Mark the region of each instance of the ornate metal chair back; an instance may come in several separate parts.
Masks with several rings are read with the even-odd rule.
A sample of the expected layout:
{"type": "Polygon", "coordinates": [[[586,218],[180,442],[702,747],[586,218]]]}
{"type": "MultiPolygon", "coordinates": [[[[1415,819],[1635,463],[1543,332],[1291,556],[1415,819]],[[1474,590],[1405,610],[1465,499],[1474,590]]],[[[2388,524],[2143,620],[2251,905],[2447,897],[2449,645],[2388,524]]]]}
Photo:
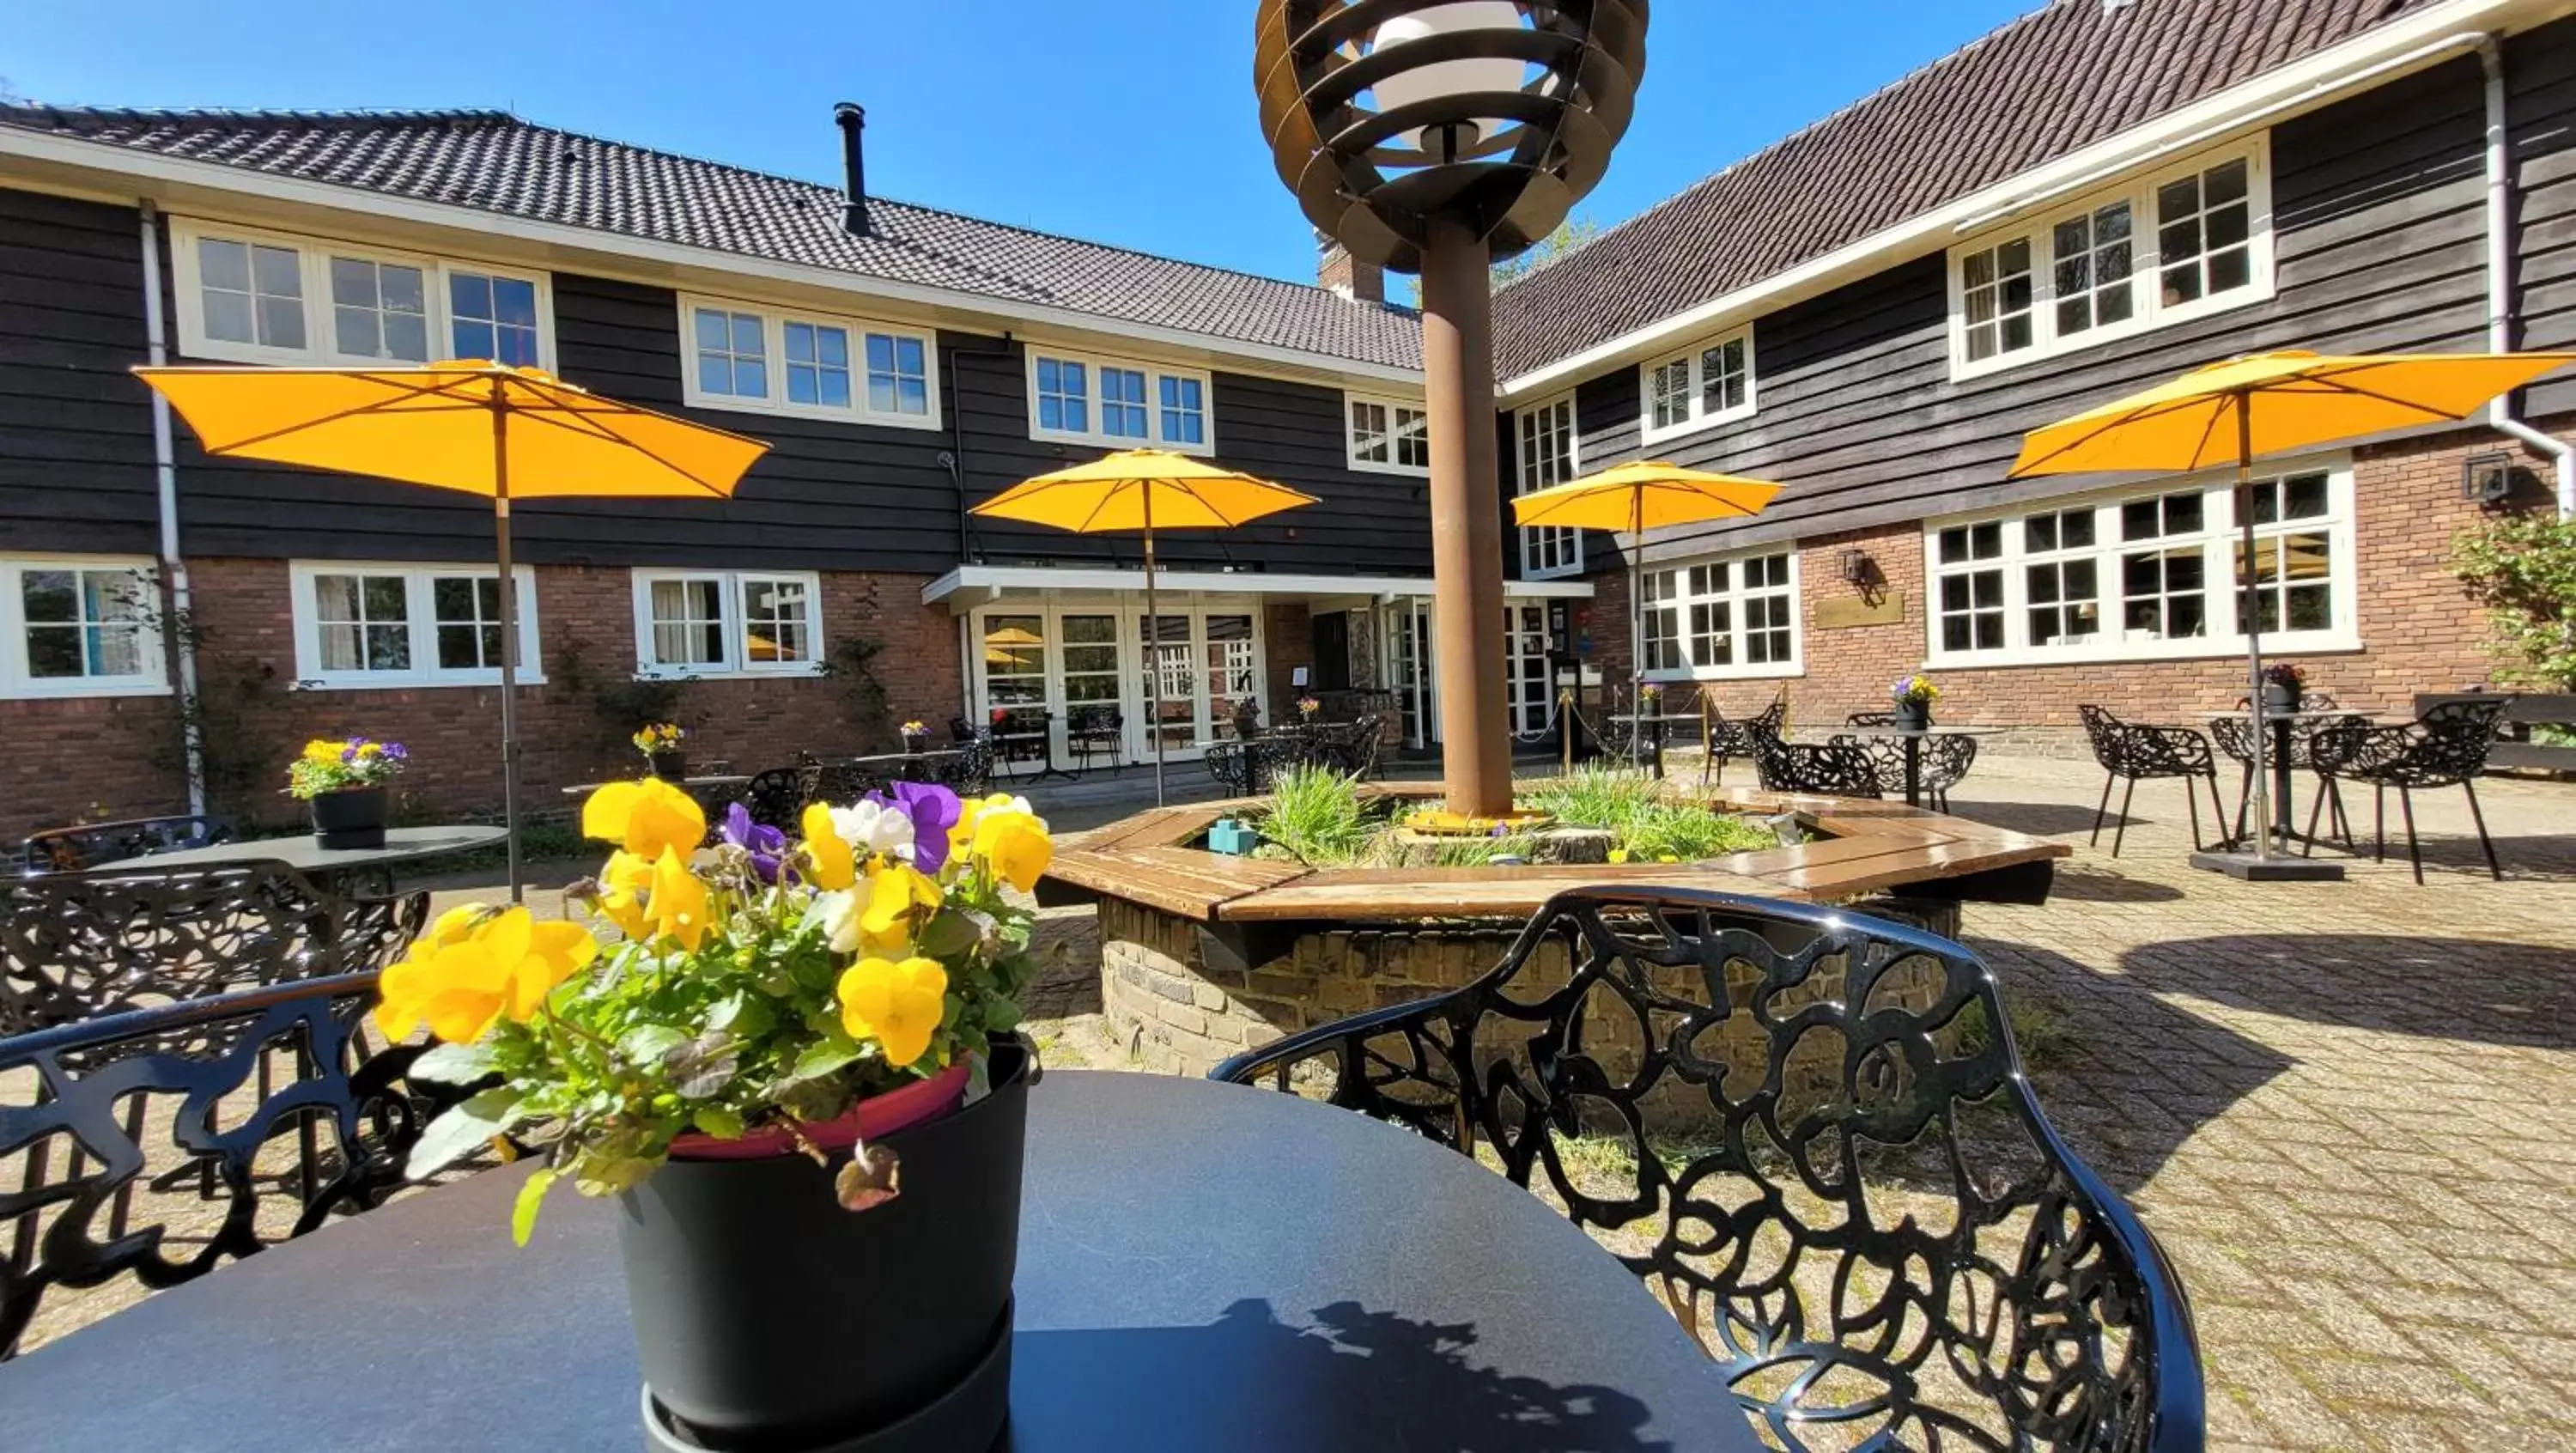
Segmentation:
{"type": "Polygon", "coordinates": [[[989,791],[995,756],[994,746],[989,732],[977,732],[962,741],[955,756],[941,763],[936,772],[937,780],[964,796],[982,796],[989,791]]]}
{"type": "Polygon", "coordinates": [[[397,959],[426,923],[429,895],[425,890],[391,897],[331,895],[282,862],[255,862],[162,874],[123,869],[0,881],[0,1034],[15,1034],[166,1002],[198,1000],[253,986],[379,969],[397,959]]]}
{"type": "Polygon", "coordinates": [[[22,845],[19,859],[28,873],[75,872],[124,859],[215,845],[233,840],[234,828],[227,818],[213,814],[182,814],[86,824],[43,831],[29,836],[22,845]]]}
{"type": "Polygon", "coordinates": [[[2202,1380],[2188,1303],[2161,1250],[2121,1198],[2058,1139],[2024,1079],[1994,976],[1961,944],[1849,912],[1684,889],[1593,890],[1558,895],[1533,919],[1502,964],[1460,990],[1315,1029],[1221,1065],[1215,1077],[1284,1089],[1395,1123],[1484,1162],[1611,1242],[1713,1360],[1770,1445],[1791,1450],[2076,1448],[2171,1453],[2202,1446],[2202,1380]]]}
{"type": "Polygon", "coordinates": [[[1774,731],[1763,729],[1758,718],[1748,725],[1746,733],[1762,787],[1769,791],[1867,798],[1882,796],[1879,767],[1869,752],[1848,738],[1837,738],[1823,745],[1787,742],[1774,731]]]}
{"type": "Polygon", "coordinates": [[[2415,722],[2380,727],[2361,720],[2329,723],[2314,736],[2311,750],[2317,770],[2327,775],[2416,788],[2451,786],[2483,774],[2506,703],[2500,699],[2437,703],[2415,722]]]}
{"type": "Polygon", "coordinates": [[[817,766],[799,764],[791,767],[765,769],[755,774],[744,789],[742,799],[749,814],[756,823],[793,833],[798,830],[800,817],[806,804],[816,799],[822,780],[822,769],[817,766]]]}
{"type": "Polygon", "coordinates": [[[64,1024],[0,1041],[0,1084],[21,1086],[0,1103],[0,1168],[0,1182],[21,1188],[0,1198],[0,1359],[11,1356],[53,1288],[91,1288],[128,1274],[155,1289],[183,1282],[321,1225],[328,1217],[373,1209],[401,1184],[403,1161],[426,1122],[465,1091],[434,1085],[418,1096],[404,1080],[417,1046],[364,1053],[360,1019],[375,1000],[376,974],[368,972],[313,979],[64,1024]],[[184,1222],[160,1219],[185,1206],[184,1222]]]}

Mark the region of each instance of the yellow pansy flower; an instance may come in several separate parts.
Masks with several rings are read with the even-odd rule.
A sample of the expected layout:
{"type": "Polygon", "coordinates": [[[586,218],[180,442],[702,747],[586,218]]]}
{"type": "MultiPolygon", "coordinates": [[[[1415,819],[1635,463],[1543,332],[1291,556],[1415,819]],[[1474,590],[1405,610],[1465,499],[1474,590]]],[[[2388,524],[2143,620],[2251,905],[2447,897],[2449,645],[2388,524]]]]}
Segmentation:
{"type": "Polygon", "coordinates": [[[845,1028],[856,1039],[876,1039],[890,1064],[907,1067],[921,1058],[944,1017],[947,974],[941,963],[916,956],[898,962],[873,956],[844,971],[836,986],[845,1028]]]}
{"type": "Polygon", "coordinates": [[[648,924],[645,901],[652,887],[655,871],[655,861],[636,854],[620,851],[611,855],[600,875],[601,891],[595,901],[597,910],[612,921],[627,938],[639,940],[647,936],[648,924]]]}
{"type": "Polygon", "coordinates": [[[523,1022],[535,1014],[550,991],[597,956],[598,942],[580,924],[536,921],[524,907],[493,915],[478,905],[450,911],[381,977],[376,1023],[391,1039],[405,1039],[424,1022],[441,1041],[465,1042],[480,1038],[502,1015],[523,1022]]]}
{"type": "Polygon", "coordinates": [[[337,762],[346,746],[346,742],[318,739],[311,739],[305,745],[301,754],[304,760],[317,763],[337,762]]]}
{"type": "Polygon", "coordinates": [[[665,847],[655,865],[646,910],[655,937],[669,937],[689,952],[697,951],[709,928],[707,887],[691,873],[675,848],[665,847]]]}
{"type": "Polygon", "coordinates": [[[1005,793],[996,793],[980,799],[963,799],[958,820],[950,830],[951,857],[963,857],[971,852],[977,825],[986,813],[998,811],[1032,812],[1031,806],[1025,798],[1005,793]]]}
{"type": "Polygon", "coordinates": [[[1032,890],[1051,862],[1052,844],[1044,821],[1032,813],[1018,809],[996,809],[980,814],[972,838],[972,854],[987,863],[990,869],[1024,893],[1032,890]]]}
{"type": "Polygon", "coordinates": [[[702,843],[706,830],[704,812],[698,803],[678,788],[657,778],[639,781],[611,783],[599,788],[584,803],[581,828],[586,837],[619,842],[627,852],[657,860],[667,849],[686,854],[702,843]]]}
{"type": "Polygon", "coordinates": [[[920,908],[936,908],[943,899],[938,883],[905,863],[885,864],[871,874],[866,908],[859,917],[863,948],[872,953],[897,953],[909,943],[913,913],[920,908]]]}
{"type": "Polygon", "coordinates": [[[801,820],[807,863],[807,878],[814,886],[826,890],[848,889],[856,881],[856,854],[853,846],[837,833],[830,807],[818,802],[805,807],[801,820]]]}

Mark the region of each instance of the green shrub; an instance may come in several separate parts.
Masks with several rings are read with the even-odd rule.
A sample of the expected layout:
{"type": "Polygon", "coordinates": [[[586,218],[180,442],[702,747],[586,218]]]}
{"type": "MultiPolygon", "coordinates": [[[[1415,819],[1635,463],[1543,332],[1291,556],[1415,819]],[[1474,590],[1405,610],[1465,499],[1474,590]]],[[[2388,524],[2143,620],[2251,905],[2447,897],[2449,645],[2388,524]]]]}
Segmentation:
{"type": "Polygon", "coordinates": [[[1524,805],[1548,813],[1564,824],[1604,829],[1613,834],[1614,846],[1634,861],[1702,861],[1734,852],[1777,846],[1777,839],[1768,829],[1696,804],[1666,799],[1661,783],[1645,775],[1589,765],[1567,776],[1536,784],[1523,794],[1524,805]]]}
{"type": "Polygon", "coordinates": [[[2473,600],[2486,608],[2497,637],[2490,650],[2499,662],[2498,681],[2544,692],[2576,691],[2576,522],[2537,514],[2500,518],[2461,535],[2454,543],[2452,565],[2473,600]]]}
{"type": "Polygon", "coordinates": [[[1256,824],[1266,839],[1283,847],[1310,866],[1325,867],[1347,866],[1357,861],[1366,848],[1370,826],[1356,779],[1323,767],[1309,765],[1282,770],[1273,780],[1269,810],[1256,824]]]}

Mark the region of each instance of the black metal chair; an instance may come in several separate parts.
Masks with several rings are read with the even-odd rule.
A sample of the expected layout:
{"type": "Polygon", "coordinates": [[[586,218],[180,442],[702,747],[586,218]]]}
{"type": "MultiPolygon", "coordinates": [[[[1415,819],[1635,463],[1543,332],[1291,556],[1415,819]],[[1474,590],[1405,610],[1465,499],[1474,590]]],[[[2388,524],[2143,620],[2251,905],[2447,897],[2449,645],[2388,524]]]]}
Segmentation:
{"type": "MultiPolygon", "coordinates": [[[[1916,785],[1920,799],[1937,811],[1949,811],[1949,790],[1963,781],[1972,768],[1978,752],[1977,740],[1968,736],[1934,735],[1920,739],[1916,785]]],[[[1902,798],[1906,787],[1904,743],[1891,737],[1835,735],[1830,742],[1854,747],[1871,758],[1882,795],[1902,798]]],[[[1874,714],[1856,714],[1851,725],[1867,725],[1857,718],[1874,714]]]]}
{"type": "Polygon", "coordinates": [[[1882,794],[1878,769],[1870,754],[1843,737],[1822,745],[1787,742],[1775,732],[1761,727],[1759,719],[1747,724],[1746,736],[1762,787],[1767,791],[1878,799],[1882,794]]]}
{"type": "Polygon", "coordinates": [[[364,1052],[363,1016],[375,1001],[376,974],[369,972],[306,980],[72,1022],[0,1040],[0,1081],[24,1084],[24,1101],[0,1104],[0,1159],[19,1162],[18,1192],[0,1194],[0,1225],[9,1243],[0,1267],[0,1360],[10,1356],[51,1289],[92,1289],[129,1273],[153,1290],[172,1286],[316,1228],[332,1216],[373,1209],[402,1184],[403,1161],[427,1122],[466,1091],[424,1084],[418,1093],[403,1079],[420,1046],[364,1052]],[[139,1191],[194,1179],[227,1204],[220,1216],[192,1214],[185,1225],[132,1224],[139,1191]],[[273,1063],[295,1066],[283,1083],[253,1084],[273,1063]],[[69,1142],[67,1165],[56,1175],[47,1163],[58,1139],[69,1142]],[[269,1208],[290,1201],[291,1217],[269,1208]]]}
{"type": "Polygon", "coordinates": [[[1883,728],[1892,727],[1894,723],[1894,713],[1890,711],[1867,711],[1848,714],[1845,725],[1855,728],[1883,728]]]}
{"type": "Polygon", "coordinates": [[[1250,796],[1261,790],[1256,784],[1257,762],[1249,742],[1241,740],[1212,742],[1205,750],[1202,762],[1212,779],[1231,797],[1250,796]]]}
{"type": "Polygon", "coordinates": [[[1684,889],[1592,889],[1559,895],[1540,910],[1501,964],[1466,987],[1315,1028],[1225,1062],[1212,1078],[1291,1091],[1391,1122],[1490,1165],[1588,1229],[1621,1234],[1623,1259],[1699,1342],[1769,1446],[1795,1450],[2073,1449],[2197,1453],[2205,1440],[2204,1384],[2188,1300],[2164,1252],[2120,1196],[2060,1141],[2024,1078],[1994,974],[1959,943],[1845,911],[1684,889]]]}
{"type": "Polygon", "coordinates": [[[1368,780],[1378,775],[1383,747],[1384,718],[1381,714],[1365,714],[1337,729],[1331,742],[1336,768],[1357,780],[1368,780]]]}
{"type": "Polygon", "coordinates": [[[86,824],[41,831],[24,839],[19,859],[27,873],[76,872],[109,862],[232,842],[236,832],[228,818],[214,814],[180,814],[86,824]]]}
{"type": "Polygon", "coordinates": [[[149,873],[128,868],[0,881],[0,1034],[16,1034],[162,1003],[206,998],[247,987],[382,969],[424,930],[430,900],[427,890],[386,897],[330,894],[282,862],[251,862],[168,873],[149,873]]]}
{"type": "Polygon", "coordinates": [[[1094,756],[1105,755],[1113,772],[1122,764],[1124,726],[1122,713],[1112,706],[1089,705],[1072,708],[1067,715],[1067,750],[1076,757],[1078,772],[1089,772],[1094,756]]]}
{"type": "Polygon", "coordinates": [[[977,732],[965,737],[955,750],[956,754],[941,761],[934,769],[934,780],[948,786],[962,797],[980,797],[990,792],[996,750],[989,733],[977,732]]]}
{"type": "Polygon", "coordinates": [[[2208,740],[2195,730],[2124,722],[2098,705],[2085,704],[2078,707],[2095,758],[2108,774],[2092,831],[2091,844],[2098,846],[2099,829],[2107,815],[2111,787],[2125,778],[2120,821],[2115,832],[2113,856],[2118,858],[2135,786],[2141,779],[2184,778],[2195,851],[2203,845],[2191,780],[2205,780],[2213,806],[2213,827],[2224,834],[2226,819],[2218,788],[2214,760],[2208,740]]]}
{"type": "MultiPolygon", "coordinates": [[[[2311,739],[2312,764],[2326,787],[2319,799],[2330,799],[2341,814],[2340,782],[2348,780],[2373,786],[2375,858],[2385,860],[2385,793],[2392,785],[2399,791],[2413,875],[2419,886],[2425,879],[2411,801],[2412,790],[2457,785],[2465,792],[2482,850],[2494,879],[2501,880],[2501,867],[2474,791],[2474,779],[2483,773],[2506,702],[2501,700],[2451,701],[2435,705],[2413,723],[2378,727],[2365,722],[2329,723],[2311,739]]],[[[2309,831],[2312,844],[2319,803],[2312,803],[2309,831]]]]}
{"type": "Polygon", "coordinates": [[[755,774],[744,788],[740,799],[754,822],[793,834],[798,831],[803,808],[815,799],[821,788],[822,770],[818,765],[800,763],[789,767],[765,769],[755,774]]]}
{"type": "Polygon", "coordinates": [[[1052,712],[1042,707],[996,708],[990,733],[996,752],[996,765],[1005,776],[1018,776],[1023,766],[1032,767],[1035,775],[1043,776],[1052,769],[1052,712]]]}
{"type": "MultiPolygon", "coordinates": [[[[2212,718],[2209,735],[2219,752],[2240,766],[2240,797],[2230,842],[2245,842],[2254,780],[2253,727],[2245,716],[2212,718]]],[[[2289,723],[2290,750],[2287,763],[2293,771],[2314,769],[2313,743],[2316,734],[2331,723],[2325,721],[2302,719],[2289,723]]],[[[2351,828],[2339,800],[2333,800],[2329,828],[2340,833],[2349,851],[2354,846],[2351,828]]],[[[2308,693],[2301,703],[2302,711],[2332,711],[2338,708],[2331,694],[2308,693]]],[[[2265,766],[2272,767],[2273,742],[2265,743],[2265,766]]],[[[2248,700],[2240,698],[2235,707],[2240,712],[2249,711],[2248,700]]],[[[2321,779],[2320,793],[2332,798],[2321,779]]]]}
{"type": "Polygon", "coordinates": [[[1701,693],[1704,755],[1702,785],[1707,786],[1730,759],[1754,757],[1754,732],[1764,732],[1776,738],[1784,731],[1788,709],[1788,693],[1784,687],[1769,706],[1752,718],[1728,720],[1707,691],[1701,693]]]}

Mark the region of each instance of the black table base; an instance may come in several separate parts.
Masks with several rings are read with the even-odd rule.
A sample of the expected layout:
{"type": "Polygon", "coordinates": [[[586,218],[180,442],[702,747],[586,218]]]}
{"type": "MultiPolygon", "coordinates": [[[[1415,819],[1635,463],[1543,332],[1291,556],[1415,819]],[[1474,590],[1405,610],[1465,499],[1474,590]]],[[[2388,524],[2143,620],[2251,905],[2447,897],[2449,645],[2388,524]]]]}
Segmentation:
{"type": "MultiPolygon", "coordinates": [[[[1013,1340],[1013,1321],[1007,1312],[985,1357],[949,1392],[895,1424],[855,1437],[798,1449],[793,1453],[990,1453],[1001,1446],[1002,1425],[1007,1421],[1013,1340]]],[[[722,1445],[696,1441],[676,1426],[646,1386],[641,1401],[646,1453],[729,1453],[722,1445]]]]}

